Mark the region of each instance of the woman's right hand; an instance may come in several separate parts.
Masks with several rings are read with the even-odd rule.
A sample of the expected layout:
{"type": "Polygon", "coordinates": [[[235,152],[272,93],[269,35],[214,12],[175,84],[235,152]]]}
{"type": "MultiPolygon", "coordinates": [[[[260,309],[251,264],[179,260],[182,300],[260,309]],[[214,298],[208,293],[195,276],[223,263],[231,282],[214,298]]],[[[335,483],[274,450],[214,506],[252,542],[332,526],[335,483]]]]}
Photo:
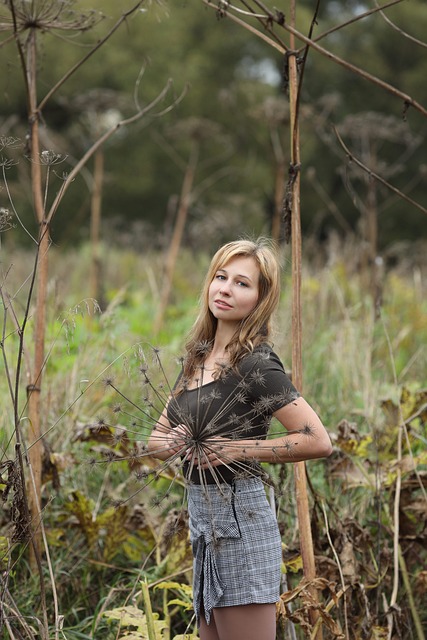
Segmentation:
{"type": "Polygon", "coordinates": [[[188,446],[189,437],[190,435],[188,429],[182,424],[175,428],[171,428],[168,432],[166,436],[166,445],[168,449],[169,456],[175,455],[179,453],[184,454],[188,446]]]}

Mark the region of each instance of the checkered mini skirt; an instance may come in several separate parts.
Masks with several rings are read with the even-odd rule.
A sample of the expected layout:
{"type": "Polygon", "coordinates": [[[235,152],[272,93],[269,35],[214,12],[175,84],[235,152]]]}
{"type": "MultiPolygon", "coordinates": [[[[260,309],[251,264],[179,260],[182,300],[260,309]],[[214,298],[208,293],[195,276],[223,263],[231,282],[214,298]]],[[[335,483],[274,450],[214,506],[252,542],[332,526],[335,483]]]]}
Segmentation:
{"type": "Polygon", "coordinates": [[[188,506],[190,533],[193,555],[193,591],[194,607],[198,622],[202,611],[209,625],[212,608],[238,605],[274,603],[279,599],[281,572],[281,539],[276,520],[268,502],[263,484],[259,478],[236,479],[233,484],[211,485],[190,485],[188,489],[188,506]]]}

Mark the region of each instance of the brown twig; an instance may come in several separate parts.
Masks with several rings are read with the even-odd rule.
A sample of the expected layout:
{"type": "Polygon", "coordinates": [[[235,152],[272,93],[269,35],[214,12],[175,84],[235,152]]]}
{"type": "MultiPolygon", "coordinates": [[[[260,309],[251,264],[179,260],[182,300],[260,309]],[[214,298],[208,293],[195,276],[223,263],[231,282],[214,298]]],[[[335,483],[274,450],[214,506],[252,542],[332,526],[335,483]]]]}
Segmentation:
{"type": "Polygon", "coordinates": [[[119,28],[124,21],[131,15],[136,12],[145,0],[139,0],[132,8],[122,14],[120,17],[104,37],[99,40],[89,52],[64,74],[60,80],[52,87],[41,101],[38,106],[39,111],[41,111],[52,96],[84,63],[98,50],[104,45],[119,28]]]}
{"type": "Polygon", "coordinates": [[[345,144],[335,126],[332,127],[340,144],[347,156],[349,161],[354,163],[365,172],[385,186],[394,193],[427,215],[427,209],[417,202],[392,185],[378,174],[368,167],[356,157],[352,153],[345,144]]]}
{"type": "Polygon", "coordinates": [[[385,9],[400,3],[404,0],[392,0],[385,4],[356,15],[352,18],[344,22],[334,26],[318,35],[317,37],[313,38],[314,42],[318,42],[322,39],[333,33],[370,16],[376,13],[381,13],[385,9]]]}
{"type": "MultiPolygon", "coordinates": [[[[379,7],[377,0],[374,1],[378,8],[378,10],[381,16],[386,22],[390,26],[402,36],[415,43],[422,47],[427,48],[427,43],[418,39],[404,31],[393,22],[390,19],[384,12],[383,10],[385,7],[383,6],[379,7]]],[[[401,0],[397,0],[400,2],[401,0]]]]}
{"type": "Polygon", "coordinates": [[[330,535],[329,524],[325,506],[324,502],[322,500],[321,505],[324,518],[326,535],[331,549],[336,561],[340,577],[342,589],[344,604],[344,613],[345,635],[346,639],[349,640],[350,636],[349,634],[348,617],[347,605],[346,590],[349,588],[346,586],[343,572],[341,563],[337,552],[333,544],[332,539],[330,535]]]}
{"type": "MultiPolygon", "coordinates": [[[[232,14],[227,11],[226,5],[221,6],[221,14],[225,15],[231,20],[251,32],[258,37],[277,50],[282,54],[286,52],[287,48],[283,43],[279,43],[270,38],[265,34],[261,32],[257,29],[248,24],[243,20],[232,14]]],[[[203,3],[211,8],[217,9],[218,7],[214,5],[211,0],[202,0],[203,3]]]]}
{"type": "MultiPolygon", "coordinates": [[[[166,95],[172,84],[172,80],[169,80],[164,88],[160,93],[153,101],[129,118],[121,120],[103,134],[98,139],[75,165],[72,170],[67,176],[59,192],[54,200],[46,217],[46,225],[50,224],[65,193],[82,168],[101,146],[113,135],[121,128],[130,124],[140,119],[152,110],[166,95]]],[[[160,117],[166,114],[178,104],[183,98],[188,90],[186,86],[180,95],[169,106],[157,113],[153,117],[160,117]]]]}
{"type": "MultiPolygon", "coordinates": [[[[293,35],[298,39],[335,63],[379,87],[403,101],[405,106],[405,110],[410,106],[427,118],[427,108],[407,94],[390,84],[359,67],[336,55],[318,44],[315,39],[310,39],[284,20],[282,14],[274,13],[263,5],[259,0],[255,0],[255,4],[264,10],[268,18],[265,28],[273,34],[271,24],[275,23],[293,35]]],[[[270,38],[242,20],[238,19],[230,13],[231,6],[228,3],[221,6],[222,13],[259,37],[268,42],[277,49],[283,53],[285,49],[276,43],[272,43],[270,38]]],[[[213,4],[208,0],[202,0],[203,3],[212,8],[213,4]]]]}

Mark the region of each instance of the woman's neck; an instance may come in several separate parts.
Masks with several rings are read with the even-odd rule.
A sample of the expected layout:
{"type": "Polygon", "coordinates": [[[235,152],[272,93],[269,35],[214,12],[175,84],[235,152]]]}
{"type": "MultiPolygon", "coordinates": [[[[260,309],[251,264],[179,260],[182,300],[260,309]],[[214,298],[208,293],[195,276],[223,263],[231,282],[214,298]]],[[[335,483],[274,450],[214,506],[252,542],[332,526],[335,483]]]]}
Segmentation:
{"type": "Polygon", "coordinates": [[[218,322],[216,330],[214,339],[213,346],[211,353],[217,355],[217,357],[222,354],[223,356],[226,352],[227,345],[231,342],[236,332],[237,326],[233,323],[218,322]]]}
{"type": "Polygon", "coordinates": [[[207,367],[212,366],[215,364],[227,364],[229,359],[227,348],[227,346],[230,342],[234,334],[234,331],[228,331],[218,327],[217,329],[213,343],[212,350],[207,355],[205,359],[205,364],[207,367]]]}

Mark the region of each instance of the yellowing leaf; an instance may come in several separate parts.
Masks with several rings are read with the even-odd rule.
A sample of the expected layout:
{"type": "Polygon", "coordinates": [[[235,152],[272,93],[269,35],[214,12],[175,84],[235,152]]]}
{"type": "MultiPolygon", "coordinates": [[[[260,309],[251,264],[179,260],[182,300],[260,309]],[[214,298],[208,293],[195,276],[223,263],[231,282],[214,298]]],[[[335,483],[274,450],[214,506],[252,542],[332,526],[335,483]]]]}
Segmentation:
{"type": "Polygon", "coordinates": [[[46,535],[49,546],[56,547],[63,546],[64,542],[64,537],[65,533],[64,529],[58,528],[50,528],[46,530],[46,535]]]}
{"type": "Polygon", "coordinates": [[[155,589],[180,589],[182,585],[180,583],[171,581],[163,581],[155,586],[155,589]]]}
{"type": "MultiPolygon", "coordinates": [[[[136,630],[126,631],[120,637],[121,639],[148,640],[149,636],[148,637],[147,621],[145,613],[141,610],[134,606],[128,605],[111,610],[107,610],[102,614],[109,620],[119,620],[121,627],[136,627],[136,630]]],[[[158,614],[154,613],[153,618],[156,640],[163,640],[163,630],[167,628],[167,623],[163,620],[158,620],[158,614]]]]}
{"type": "Polygon", "coordinates": [[[130,561],[138,563],[142,557],[153,549],[154,544],[152,536],[150,537],[142,532],[141,536],[139,531],[137,535],[130,534],[122,545],[122,551],[130,561]]]}
{"type": "Polygon", "coordinates": [[[131,605],[129,605],[110,610],[103,611],[103,615],[109,620],[119,620],[123,626],[134,626],[139,627],[144,625],[146,617],[143,611],[136,607],[131,605]]]}
{"type": "Polygon", "coordinates": [[[182,593],[192,597],[192,587],[185,583],[181,583],[170,581],[164,581],[156,585],[155,589],[173,589],[177,590],[182,593]]]}
{"type": "Polygon", "coordinates": [[[388,628],[386,627],[374,626],[372,628],[371,636],[372,640],[384,640],[389,637],[388,636],[388,628]]]}
{"type": "Polygon", "coordinates": [[[357,443],[353,451],[356,455],[361,457],[363,458],[368,457],[368,453],[369,453],[368,449],[372,442],[372,438],[371,436],[367,436],[363,438],[362,438],[359,443],[357,443]]]}
{"type": "Polygon", "coordinates": [[[109,561],[120,551],[123,543],[128,538],[129,534],[125,526],[125,517],[127,510],[126,506],[119,506],[121,507],[108,509],[97,518],[99,527],[105,529],[103,556],[104,560],[109,561]]]}
{"type": "Polygon", "coordinates": [[[181,607],[185,610],[187,611],[192,609],[193,607],[192,603],[188,602],[186,602],[177,598],[169,601],[168,602],[168,606],[171,605],[177,605],[181,607]]]}
{"type": "Polygon", "coordinates": [[[284,573],[289,573],[287,572],[296,573],[302,570],[303,566],[302,559],[302,557],[303,556],[299,555],[285,561],[282,565],[283,574],[284,573]]]}
{"type": "Polygon", "coordinates": [[[8,538],[4,536],[0,536],[0,570],[2,571],[6,571],[8,566],[9,548],[9,543],[8,538]]]}

